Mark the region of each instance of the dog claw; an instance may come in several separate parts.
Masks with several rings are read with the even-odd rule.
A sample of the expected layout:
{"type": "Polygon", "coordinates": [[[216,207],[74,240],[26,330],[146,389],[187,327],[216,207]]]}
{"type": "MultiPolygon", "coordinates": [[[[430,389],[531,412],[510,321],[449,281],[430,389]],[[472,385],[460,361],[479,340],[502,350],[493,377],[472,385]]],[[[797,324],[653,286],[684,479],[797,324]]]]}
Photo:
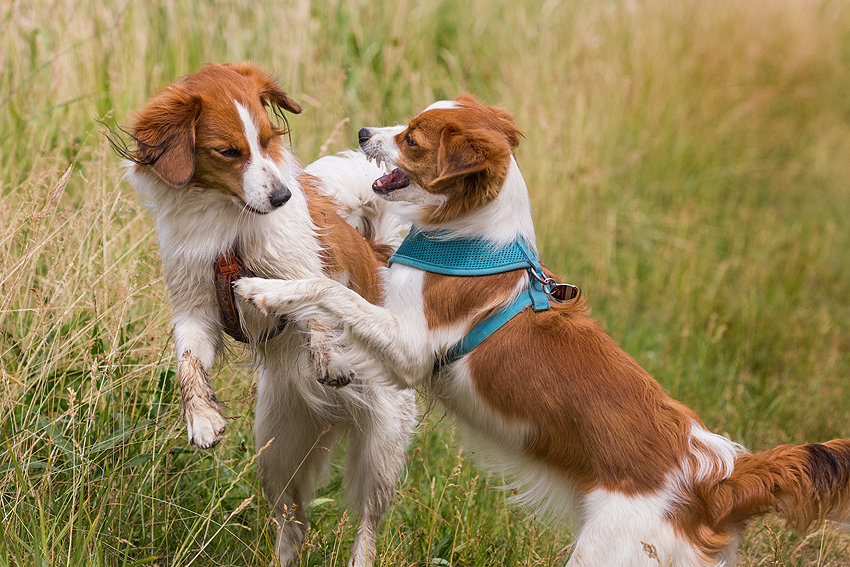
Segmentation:
{"type": "Polygon", "coordinates": [[[210,449],[218,445],[222,441],[222,437],[216,437],[211,441],[207,443],[203,444],[199,442],[193,437],[189,442],[191,446],[192,445],[199,449],[204,450],[210,449]]]}
{"type": "Polygon", "coordinates": [[[339,388],[347,386],[352,382],[353,374],[349,372],[344,372],[340,373],[335,373],[333,377],[328,373],[326,373],[320,378],[316,380],[321,384],[328,387],[339,388]]]}

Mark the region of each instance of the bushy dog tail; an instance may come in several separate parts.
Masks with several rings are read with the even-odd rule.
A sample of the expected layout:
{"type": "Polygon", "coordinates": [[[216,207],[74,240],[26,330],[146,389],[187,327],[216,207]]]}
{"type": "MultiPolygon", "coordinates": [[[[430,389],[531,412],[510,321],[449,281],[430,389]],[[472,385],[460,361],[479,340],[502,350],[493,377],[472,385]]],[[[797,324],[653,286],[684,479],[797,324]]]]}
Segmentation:
{"type": "Polygon", "coordinates": [[[751,518],[774,512],[785,519],[789,527],[801,533],[825,520],[844,522],[850,515],[850,439],[838,439],[822,444],[811,444],[796,446],[784,445],[761,453],[740,455],[736,460],[734,470],[730,476],[713,487],[713,493],[710,499],[714,518],[729,526],[744,523],[751,518]]]}
{"type": "Polygon", "coordinates": [[[395,211],[395,205],[378,197],[372,189],[372,183],[378,178],[387,173],[386,169],[367,159],[364,154],[350,150],[331,156],[323,157],[306,167],[305,171],[323,181],[320,192],[338,204],[340,215],[364,237],[368,240],[379,257],[391,255],[398,247],[403,239],[409,226],[395,211]]]}

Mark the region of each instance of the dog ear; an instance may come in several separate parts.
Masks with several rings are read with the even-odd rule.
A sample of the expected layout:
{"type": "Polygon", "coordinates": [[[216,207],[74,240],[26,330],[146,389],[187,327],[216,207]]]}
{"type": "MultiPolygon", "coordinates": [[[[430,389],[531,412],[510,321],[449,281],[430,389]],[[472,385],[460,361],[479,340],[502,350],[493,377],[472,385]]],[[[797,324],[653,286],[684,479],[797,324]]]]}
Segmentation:
{"type": "Polygon", "coordinates": [[[512,113],[501,107],[486,107],[497,119],[501,128],[508,140],[512,151],[516,149],[520,142],[520,138],[524,136],[516,126],[515,119],[512,113]]]}
{"type": "Polygon", "coordinates": [[[302,111],[302,107],[289,97],[276,83],[272,81],[265,84],[261,90],[260,95],[264,105],[271,104],[295,114],[300,114],[302,111]]]}
{"type": "Polygon", "coordinates": [[[456,100],[458,103],[476,105],[481,105],[481,103],[472,95],[468,93],[461,93],[456,100]]]}
{"type": "Polygon", "coordinates": [[[512,113],[502,107],[485,107],[472,95],[465,93],[457,97],[457,102],[468,105],[482,107],[489,111],[495,119],[494,126],[503,131],[508,140],[512,150],[517,148],[523,135],[516,125],[515,119],[512,113]]]}
{"type": "Polygon", "coordinates": [[[202,108],[200,98],[185,93],[178,84],[169,86],[147,104],[138,115],[132,133],[136,146],[131,159],[141,165],[149,166],[164,183],[176,188],[183,188],[188,184],[194,174],[195,164],[195,126],[202,108]]]}
{"type": "Polygon", "coordinates": [[[233,64],[225,64],[224,67],[232,70],[254,81],[258,88],[262,103],[265,107],[270,104],[294,114],[300,114],[302,110],[301,106],[291,99],[268,72],[255,64],[250,62],[233,64]]]}
{"type": "Polygon", "coordinates": [[[495,186],[496,193],[503,183],[507,172],[507,163],[512,151],[506,139],[493,130],[483,128],[468,130],[463,130],[447,127],[442,132],[437,161],[437,178],[430,183],[430,188],[438,190],[459,182],[468,176],[474,176],[476,181],[495,186]]]}
{"type": "Polygon", "coordinates": [[[438,177],[425,189],[446,195],[446,200],[430,214],[428,221],[438,224],[452,219],[490,203],[497,197],[506,178],[511,152],[507,139],[498,131],[487,128],[464,130],[448,127],[442,132],[437,162],[438,177]]]}

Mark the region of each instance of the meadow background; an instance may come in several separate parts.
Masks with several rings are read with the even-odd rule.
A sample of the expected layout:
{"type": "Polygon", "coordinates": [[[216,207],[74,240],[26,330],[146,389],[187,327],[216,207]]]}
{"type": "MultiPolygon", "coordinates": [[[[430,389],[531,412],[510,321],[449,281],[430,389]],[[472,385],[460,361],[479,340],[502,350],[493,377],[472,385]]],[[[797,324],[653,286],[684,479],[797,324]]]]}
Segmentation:
{"type": "MultiPolygon", "coordinates": [[[[100,123],[128,125],[133,110],[164,85],[209,63],[252,59],[270,69],[305,111],[291,120],[293,146],[302,163],[353,146],[360,126],[403,122],[432,101],[468,91],[514,112],[525,137],[517,153],[532,195],[539,245],[548,264],[579,286],[611,335],[673,394],[698,411],[708,427],[759,451],[783,443],[816,442],[850,433],[850,2],[821,0],[560,0],[326,1],[6,0],[0,14],[0,566],[155,565],[268,565],[273,547],[270,515],[253,468],[252,377],[239,346],[214,376],[230,417],[227,439],[213,451],[189,450],[176,397],[170,322],[153,225],[122,176],[100,123]]],[[[548,525],[507,504],[501,480],[476,470],[439,407],[426,412],[378,546],[380,566],[562,565],[569,556],[570,527],[548,525]]],[[[828,528],[802,539],[770,520],[754,522],[742,551],[741,565],[850,565],[850,537],[828,528]]],[[[344,565],[353,533],[336,469],[313,503],[306,559],[310,565],[344,565]]]]}

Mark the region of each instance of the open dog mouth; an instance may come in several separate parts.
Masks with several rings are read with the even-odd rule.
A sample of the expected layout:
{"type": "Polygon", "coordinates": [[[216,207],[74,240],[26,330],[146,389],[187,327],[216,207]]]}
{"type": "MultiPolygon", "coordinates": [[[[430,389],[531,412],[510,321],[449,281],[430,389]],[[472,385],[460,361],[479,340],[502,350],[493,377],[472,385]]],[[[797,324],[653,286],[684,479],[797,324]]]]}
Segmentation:
{"type": "Polygon", "coordinates": [[[391,192],[408,186],[411,182],[407,175],[402,171],[400,169],[396,168],[389,173],[379,178],[372,183],[372,188],[376,193],[387,194],[391,192]]]}

